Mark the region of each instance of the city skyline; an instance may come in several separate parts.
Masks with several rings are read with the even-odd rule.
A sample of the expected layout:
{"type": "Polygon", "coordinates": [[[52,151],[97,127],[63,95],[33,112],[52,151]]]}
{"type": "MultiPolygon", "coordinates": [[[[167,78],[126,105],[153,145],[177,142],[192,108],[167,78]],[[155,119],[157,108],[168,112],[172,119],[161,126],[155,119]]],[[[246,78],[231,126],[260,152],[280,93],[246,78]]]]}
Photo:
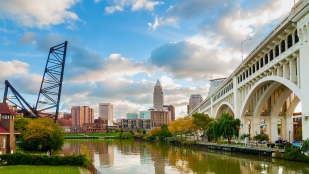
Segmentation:
{"type": "Polygon", "coordinates": [[[187,3],[183,0],[158,1],[146,0],[126,0],[122,3],[112,0],[107,2],[98,0],[92,1],[66,0],[53,1],[54,5],[50,5],[47,1],[30,0],[32,1],[3,1],[0,10],[0,65],[2,69],[0,73],[0,93],[3,93],[3,82],[7,79],[32,105],[36,100],[49,48],[66,40],[68,41],[68,51],[64,74],[64,79],[60,110],[62,112],[68,112],[72,106],[85,105],[93,107],[98,117],[98,103],[110,102],[114,104],[114,118],[119,118],[126,113],[149,109],[152,105],[152,91],[157,79],[161,81],[167,103],[176,107],[176,117],[186,115],[186,105],[191,94],[201,94],[204,99],[207,95],[210,79],[226,77],[241,63],[240,43],[249,37],[253,39],[243,44],[244,58],[290,10],[294,2],[289,0],[281,1],[225,1],[197,0],[187,3]]]}

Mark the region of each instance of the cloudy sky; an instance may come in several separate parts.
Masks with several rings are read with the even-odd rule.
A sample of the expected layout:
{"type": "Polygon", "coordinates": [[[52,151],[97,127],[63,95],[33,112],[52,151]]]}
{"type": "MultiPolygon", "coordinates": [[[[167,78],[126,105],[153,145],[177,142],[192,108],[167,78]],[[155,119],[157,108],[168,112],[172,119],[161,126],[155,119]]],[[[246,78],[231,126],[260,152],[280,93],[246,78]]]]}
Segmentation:
{"type": "Polygon", "coordinates": [[[244,43],[243,48],[245,57],[271,31],[290,10],[294,4],[294,0],[148,0],[26,0],[2,0],[0,9],[0,93],[3,94],[3,82],[7,79],[26,98],[31,105],[35,104],[48,54],[49,48],[68,40],[68,48],[61,101],[61,111],[69,111],[73,105],[88,105],[95,108],[96,116],[98,111],[98,102],[109,102],[114,104],[114,118],[125,116],[126,112],[136,112],[140,110],[146,110],[152,106],[152,97],[154,84],[159,78],[163,87],[165,104],[170,104],[176,106],[176,117],[185,115],[190,94],[200,94],[205,98],[208,92],[209,80],[215,78],[227,77],[241,62],[241,53],[240,42],[251,37],[253,39],[244,43]]]}

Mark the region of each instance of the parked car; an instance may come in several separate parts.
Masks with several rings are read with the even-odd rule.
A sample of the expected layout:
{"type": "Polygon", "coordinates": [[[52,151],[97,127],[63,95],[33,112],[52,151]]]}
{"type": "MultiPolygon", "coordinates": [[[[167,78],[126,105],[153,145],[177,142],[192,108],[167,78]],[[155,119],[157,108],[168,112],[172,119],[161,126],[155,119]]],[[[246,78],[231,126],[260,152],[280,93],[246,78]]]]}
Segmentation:
{"type": "Polygon", "coordinates": [[[292,141],[292,146],[295,147],[301,148],[301,144],[302,146],[301,141],[294,141],[293,143],[292,141]]]}
{"type": "Polygon", "coordinates": [[[258,143],[261,144],[267,144],[267,141],[260,141],[259,139],[258,143]]]}
{"type": "Polygon", "coordinates": [[[290,141],[284,140],[278,139],[280,140],[276,140],[275,143],[279,144],[292,145],[292,143],[288,142],[290,141]]]}

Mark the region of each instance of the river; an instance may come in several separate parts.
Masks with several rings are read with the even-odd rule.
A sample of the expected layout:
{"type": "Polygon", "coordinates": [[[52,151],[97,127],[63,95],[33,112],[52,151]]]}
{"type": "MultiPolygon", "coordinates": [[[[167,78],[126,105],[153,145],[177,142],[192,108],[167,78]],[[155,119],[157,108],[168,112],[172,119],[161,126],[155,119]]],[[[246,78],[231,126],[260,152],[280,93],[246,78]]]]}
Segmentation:
{"type": "Polygon", "coordinates": [[[131,173],[138,174],[153,173],[160,174],[169,173],[167,174],[188,173],[227,174],[256,174],[260,173],[283,174],[290,173],[292,174],[309,173],[309,163],[295,162],[243,154],[238,154],[229,152],[225,152],[202,149],[194,149],[186,147],[179,147],[161,143],[156,143],[142,142],[130,140],[66,140],[62,150],[63,155],[80,154],[80,144],[85,144],[90,151],[90,157],[92,158],[94,166],[103,174],[105,173],[112,174],[131,173]]]}

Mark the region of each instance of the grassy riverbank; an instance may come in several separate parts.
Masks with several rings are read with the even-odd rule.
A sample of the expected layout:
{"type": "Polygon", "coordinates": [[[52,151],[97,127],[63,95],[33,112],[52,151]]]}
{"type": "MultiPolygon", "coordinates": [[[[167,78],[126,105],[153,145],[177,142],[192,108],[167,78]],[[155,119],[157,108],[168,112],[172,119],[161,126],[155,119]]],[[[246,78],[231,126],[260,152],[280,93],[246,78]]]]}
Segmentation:
{"type": "Polygon", "coordinates": [[[78,174],[80,173],[78,167],[79,166],[45,166],[27,165],[12,165],[8,166],[0,166],[0,173],[3,174],[18,174],[22,173],[29,174],[35,174],[39,173],[50,174],[78,174]]]}
{"type": "Polygon", "coordinates": [[[64,134],[65,137],[80,137],[95,136],[100,137],[113,136],[113,137],[121,135],[120,134],[120,132],[115,132],[117,133],[110,133],[102,134],[98,133],[90,134],[64,134]]]}

